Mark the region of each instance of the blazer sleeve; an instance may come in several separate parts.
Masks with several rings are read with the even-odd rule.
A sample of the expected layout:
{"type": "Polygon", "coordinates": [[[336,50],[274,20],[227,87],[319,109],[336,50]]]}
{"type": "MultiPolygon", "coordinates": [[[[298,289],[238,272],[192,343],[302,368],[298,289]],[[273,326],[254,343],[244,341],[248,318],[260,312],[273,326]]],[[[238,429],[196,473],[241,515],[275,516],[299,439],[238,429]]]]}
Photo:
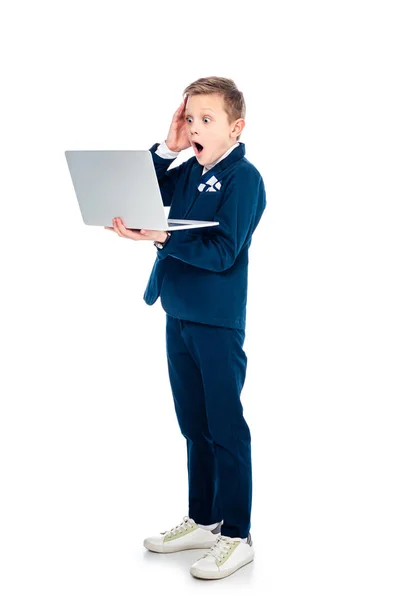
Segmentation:
{"type": "Polygon", "coordinates": [[[230,268],[234,263],[243,246],[249,241],[258,224],[266,205],[266,197],[263,179],[260,175],[252,174],[240,183],[234,180],[227,184],[223,201],[213,220],[219,221],[219,225],[208,228],[206,234],[201,235],[197,233],[193,234],[191,229],[171,231],[172,234],[165,247],[157,251],[159,259],[170,256],[199,268],[217,272],[221,272],[230,268]]]}
{"type": "Polygon", "coordinates": [[[172,197],[179,177],[185,164],[183,163],[176,167],[171,169],[168,168],[175,159],[176,158],[164,158],[155,153],[160,144],[156,143],[149,149],[151,153],[159,185],[164,206],[171,206],[172,197]]]}

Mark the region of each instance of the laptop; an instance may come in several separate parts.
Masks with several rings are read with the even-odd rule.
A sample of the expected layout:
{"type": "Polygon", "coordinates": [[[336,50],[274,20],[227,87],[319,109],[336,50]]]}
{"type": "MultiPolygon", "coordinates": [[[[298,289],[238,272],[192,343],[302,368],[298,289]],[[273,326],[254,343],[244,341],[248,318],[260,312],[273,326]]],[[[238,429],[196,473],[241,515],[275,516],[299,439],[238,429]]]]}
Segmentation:
{"type": "Polygon", "coordinates": [[[181,220],[167,218],[153,161],[150,150],[65,150],[65,156],[84,223],[88,225],[105,226],[113,227],[112,218],[121,217],[126,228],[169,231],[220,225],[218,221],[181,220]]]}

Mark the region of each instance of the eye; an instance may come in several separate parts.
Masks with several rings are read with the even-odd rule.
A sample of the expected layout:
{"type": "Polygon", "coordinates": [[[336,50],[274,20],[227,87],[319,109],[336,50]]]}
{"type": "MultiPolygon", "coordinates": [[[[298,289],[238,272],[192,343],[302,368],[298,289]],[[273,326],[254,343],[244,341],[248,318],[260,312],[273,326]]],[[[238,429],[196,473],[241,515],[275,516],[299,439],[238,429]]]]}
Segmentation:
{"type": "MultiPolygon", "coordinates": [[[[189,122],[191,121],[187,121],[192,118],[190,117],[186,117],[186,121],[189,122]]],[[[209,119],[207,120],[211,121],[211,118],[207,117],[204,117],[204,119],[209,119]]]]}

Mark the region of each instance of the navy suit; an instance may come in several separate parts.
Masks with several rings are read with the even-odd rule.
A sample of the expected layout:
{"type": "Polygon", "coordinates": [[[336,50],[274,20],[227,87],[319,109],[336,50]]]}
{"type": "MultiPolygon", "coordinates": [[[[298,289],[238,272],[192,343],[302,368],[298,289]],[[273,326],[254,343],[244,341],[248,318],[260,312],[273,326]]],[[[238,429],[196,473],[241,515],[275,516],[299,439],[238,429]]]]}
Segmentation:
{"type": "Polygon", "coordinates": [[[220,224],[214,227],[173,231],[171,237],[163,249],[159,250],[144,294],[144,301],[151,306],[160,297],[166,316],[166,335],[168,370],[177,417],[181,432],[186,439],[189,494],[189,516],[202,525],[224,520],[221,530],[222,535],[245,538],[250,530],[252,487],[250,430],[244,418],[240,396],[246,375],[247,357],[243,349],[246,318],[248,252],[252,236],[266,206],[266,197],[263,179],[257,169],[245,157],[245,145],[241,143],[202,176],[203,167],[194,156],[174,169],[168,169],[173,160],[160,157],[156,152],[159,143],[150,148],[164,204],[170,206],[169,219],[217,220],[220,224]]]}

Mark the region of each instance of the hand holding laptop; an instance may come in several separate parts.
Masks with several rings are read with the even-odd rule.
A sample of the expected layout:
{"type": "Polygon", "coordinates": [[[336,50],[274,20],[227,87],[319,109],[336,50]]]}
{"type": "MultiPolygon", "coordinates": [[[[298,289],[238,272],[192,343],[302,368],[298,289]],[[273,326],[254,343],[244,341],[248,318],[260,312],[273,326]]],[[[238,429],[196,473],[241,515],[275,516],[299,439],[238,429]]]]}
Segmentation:
{"type": "Polygon", "coordinates": [[[155,230],[141,230],[125,228],[122,218],[113,218],[113,227],[104,226],[105,229],[116,232],[119,236],[139,241],[140,240],[147,240],[163,242],[165,241],[167,236],[166,232],[155,230]]]}

